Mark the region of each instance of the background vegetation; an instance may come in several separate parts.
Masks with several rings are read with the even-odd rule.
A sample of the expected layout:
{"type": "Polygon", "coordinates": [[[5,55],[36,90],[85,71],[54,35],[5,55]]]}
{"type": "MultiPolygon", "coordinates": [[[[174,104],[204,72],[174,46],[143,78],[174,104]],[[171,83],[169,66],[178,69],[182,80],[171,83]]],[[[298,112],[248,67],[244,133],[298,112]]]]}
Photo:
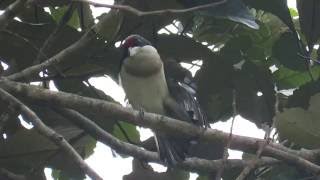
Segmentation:
{"type": "Polygon", "coordinates": [[[0,9],[4,11],[0,16],[0,130],[4,137],[0,139],[0,179],[45,179],[42,168],[47,167],[54,169],[52,176],[56,179],[84,179],[86,174],[93,179],[101,179],[82,159],[91,156],[97,140],[109,146],[124,158],[131,156],[135,158],[132,163],[133,169],[131,174],[124,176],[125,180],[146,179],[173,179],[183,180],[189,178],[189,172],[198,172],[200,180],[213,178],[234,179],[317,179],[320,171],[319,161],[320,133],[319,111],[320,105],[320,83],[318,79],[320,74],[318,42],[320,34],[320,2],[316,0],[297,0],[297,10],[288,9],[286,0],[226,0],[222,1],[204,0],[123,0],[111,5],[82,0],[71,1],[67,0],[0,0],[0,9]],[[120,106],[108,95],[92,86],[87,79],[93,77],[108,76],[117,81],[121,52],[118,47],[120,42],[130,34],[139,34],[150,40],[159,51],[166,65],[168,75],[179,80],[192,79],[192,85],[197,86],[196,91],[198,99],[207,114],[210,123],[227,120],[239,114],[266,131],[266,139],[259,139],[233,135],[210,129],[202,130],[181,122],[147,113],[144,119],[139,119],[139,113],[131,109],[120,106]],[[142,126],[179,136],[198,137],[202,142],[201,146],[191,148],[192,157],[163,173],[154,172],[146,162],[160,162],[152,138],[141,142],[135,126],[142,126]],[[226,148],[245,152],[241,160],[227,160],[226,148]],[[110,7],[110,11],[95,18],[92,12],[93,7],[110,7]],[[183,62],[199,69],[192,78],[190,71],[179,65],[183,62]],[[34,128],[28,129],[20,124],[21,119],[32,124],[34,128]],[[48,89],[53,82],[58,92],[48,89]],[[270,132],[275,129],[278,133],[271,137],[270,132]],[[37,86],[29,85],[35,82],[39,82],[37,86]],[[174,28],[178,32],[171,32],[174,28]]]}

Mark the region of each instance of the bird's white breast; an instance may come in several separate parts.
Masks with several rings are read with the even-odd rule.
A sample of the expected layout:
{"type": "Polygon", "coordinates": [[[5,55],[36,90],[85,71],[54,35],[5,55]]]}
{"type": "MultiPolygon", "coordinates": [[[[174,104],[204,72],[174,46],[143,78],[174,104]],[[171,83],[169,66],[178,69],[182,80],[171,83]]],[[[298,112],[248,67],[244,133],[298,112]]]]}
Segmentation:
{"type": "Polygon", "coordinates": [[[130,103],[136,110],[141,108],[146,111],[155,113],[164,114],[163,103],[164,99],[169,95],[167,85],[165,81],[163,71],[159,71],[159,73],[153,75],[145,78],[133,76],[126,72],[122,72],[121,77],[121,83],[126,93],[126,95],[130,103]]]}
{"type": "MultiPolygon", "coordinates": [[[[132,74],[125,70],[125,67],[121,69],[120,76],[120,82],[126,93],[126,95],[130,103],[136,110],[141,108],[146,111],[161,114],[165,113],[163,106],[163,101],[169,94],[168,88],[166,82],[162,61],[159,65],[161,66],[159,70],[147,76],[136,76],[132,74]]],[[[135,63],[139,64],[143,62],[144,68],[148,68],[148,64],[153,61],[157,61],[158,64],[161,59],[157,53],[153,48],[147,47],[146,49],[142,49],[142,51],[134,53],[132,59],[127,59],[128,63],[135,63]],[[150,52],[148,51],[150,48],[150,52]]]]}

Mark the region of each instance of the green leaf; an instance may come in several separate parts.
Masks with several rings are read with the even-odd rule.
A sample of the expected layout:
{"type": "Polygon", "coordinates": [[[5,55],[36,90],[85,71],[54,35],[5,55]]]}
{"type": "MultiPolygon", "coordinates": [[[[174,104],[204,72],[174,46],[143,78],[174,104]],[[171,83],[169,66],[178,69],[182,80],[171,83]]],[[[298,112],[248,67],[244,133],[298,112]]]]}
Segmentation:
{"type": "Polygon", "coordinates": [[[301,52],[300,46],[298,40],[294,34],[290,32],[284,32],[280,37],[275,43],[272,50],[272,56],[278,60],[281,64],[290,69],[295,70],[302,71],[306,71],[306,59],[305,59],[301,57],[305,54],[301,52]],[[301,56],[298,55],[301,54],[301,56]]]}
{"type": "MultiPolygon", "coordinates": [[[[287,68],[283,66],[280,66],[279,69],[274,72],[273,75],[274,78],[278,88],[281,90],[282,89],[291,89],[296,88],[305,84],[311,81],[313,81],[312,80],[308,71],[301,72],[299,71],[295,71],[287,68]]],[[[319,66],[315,66],[309,69],[314,79],[318,79],[320,74],[320,68],[319,66]]]]}
{"type": "Polygon", "coordinates": [[[298,11],[297,10],[293,8],[289,8],[290,14],[292,17],[298,17],[299,15],[298,11]]]}
{"type": "MultiPolygon", "coordinates": [[[[133,125],[125,122],[119,122],[119,123],[131,141],[136,143],[140,141],[140,133],[137,131],[136,126],[133,125]]],[[[115,124],[113,129],[113,133],[112,134],[119,139],[127,142],[127,139],[123,133],[120,129],[120,127],[116,124],[115,124]]]]}
{"type": "Polygon", "coordinates": [[[94,18],[92,14],[92,11],[90,7],[90,4],[88,3],[83,2],[83,3],[80,4],[82,5],[79,5],[78,11],[77,11],[79,15],[79,19],[81,24],[81,27],[85,29],[83,30],[86,30],[90,28],[94,25],[94,18]]]}
{"type": "Polygon", "coordinates": [[[217,47],[222,46],[227,40],[233,36],[234,35],[230,32],[238,26],[238,25],[230,21],[223,19],[217,19],[209,17],[203,17],[199,15],[196,15],[193,21],[194,21],[194,25],[192,29],[193,38],[201,42],[204,41],[213,44],[217,47]]]}
{"type": "Polygon", "coordinates": [[[190,62],[196,59],[211,60],[214,56],[213,52],[205,46],[200,43],[189,37],[176,35],[177,34],[173,34],[171,35],[160,35],[158,36],[157,45],[157,49],[160,53],[161,54],[168,57],[173,57],[180,60],[180,59],[184,61],[190,61],[190,62]]]}
{"type": "MultiPolygon", "coordinates": [[[[254,17],[251,13],[248,8],[242,1],[243,0],[228,0],[228,1],[222,4],[215,7],[209,8],[205,10],[200,11],[199,14],[205,16],[220,18],[223,18],[231,20],[235,22],[241,23],[249,27],[254,29],[258,29],[259,25],[255,22],[255,18],[254,17]]],[[[213,1],[209,0],[200,0],[196,1],[182,0],[178,0],[187,7],[192,7],[210,3],[213,1]]]]}
{"type": "Polygon", "coordinates": [[[221,56],[222,56],[233,64],[240,62],[243,58],[242,55],[245,54],[252,44],[252,42],[249,36],[241,36],[237,37],[230,39],[220,51],[221,56]]]}
{"type": "Polygon", "coordinates": [[[247,61],[243,63],[239,69],[234,69],[233,65],[224,57],[219,57],[217,60],[204,63],[200,71],[196,74],[196,78],[198,81],[198,94],[199,100],[205,111],[208,113],[209,119],[215,121],[227,119],[231,117],[233,111],[232,106],[233,89],[236,89],[236,96],[237,112],[245,118],[256,123],[257,127],[264,123],[271,124],[274,113],[274,104],[275,100],[274,93],[274,88],[271,74],[268,69],[263,68],[257,66],[251,62],[247,61]],[[263,94],[260,96],[256,95],[259,92],[263,94]]]}
{"type": "Polygon", "coordinates": [[[236,70],[234,76],[234,84],[236,92],[236,100],[237,112],[243,117],[255,123],[259,127],[265,123],[271,125],[274,114],[275,94],[272,79],[271,73],[268,69],[259,67],[252,63],[248,61],[242,66],[241,70],[236,70]]]}
{"type": "MultiPolygon", "coordinates": [[[[0,160],[1,166],[16,173],[30,172],[33,169],[38,168],[43,166],[47,166],[59,169],[63,169],[64,172],[69,174],[70,176],[74,176],[78,177],[81,173],[81,171],[74,161],[70,160],[70,156],[62,152],[52,141],[40,134],[34,128],[30,130],[20,128],[16,133],[12,135],[7,137],[7,139],[0,139],[0,153],[2,157],[0,160]]],[[[61,126],[53,128],[56,132],[64,136],[64,138],[70,142],[77,152],[83,155],[87,144],[92,144],[93,139],[89,136],[81,135],[83,131],[79,129],[74,127],[61,126]]]]}
{"type": "Polygon", "coordinates": [[[272,13],[273,14],[277,16],[289,27],[291,31],[295,32],[295,28],[291,18],[289,10],[287,6],[287,0],[244,0],[244,1],[247,5],[256,9],[261,10],[272,13]]]}
{"type": "MultiPolygon", "coordinates": [[[[50,7],[51,16],[52,16],[54,20],[58,23],[62,18],[67,11],[68,10],[68,6],[62,6],[64,7],[60,7],[56,8],[50,7]]],[[[67,23],[70,27],[74,27],[72,28],[76,29],[80,28],[80,22],[79,18],[78,13],[77,11],[74,11],[71,17],[67,23]]]]}
{"type": "Polygon", "coordinates": [[[63,171],[62,170],[52,169],[52,171],[51,175],[54,180],[71,180],[75,179],[79,180],[83,180],[85,179],[85,175],[83,174],[79,174],[76,176],[71,176],[69,175],[63,171]]]}
{"type": "Polygon", "coordinates": [[[99,34],[107,42],[115,40],[116,35],[118,35],[118,33],[123,22],[123,14],[121,11],[111,10],[110,12],[102,14],[102,15],[98,17],[99,21],[99,22],[95,27],[94,25],[95,32],[99,34]]]}
{"type": "Polygon", "coordinates": [[[279,132],[279,136],[281,140],[288,140],[292,142],[301,147],[309,149],[314,149],[320,147],[320,122],[319,118],[320,114],[319,110],[320,106],[320,92],[311,97],[309,102],[310,106],[307,110],[300,108],[292,108],[286,109],[281,113],[277,114],[275,120],[275,126],[279,132]]]}
{"type": "Polygon", "coordinates": [[[204,109],[208,116],[209,120],[214,122],[222,120],[227,120],[232,114],[232,76],[233,72],[232,65],[229,61],[218,56],[216,58],[210,61],[205,61],[201,69],[197,72],[195,77],[197,81],[198,86],[198,90],[197,92],[200,103],[204,109]]]}
{"type": "Polygon", "coordinates": [[[306,109],[309,107],[309,103],[311,96],[315,95],[315,94],[320,92],[320,81],[318,80],[319,81],[310,82],[304,85],[299,87],[299,89],[297,89],[294,91],[292,96],[289,96],[288,101],[286,107],[300,107],[306,109]]]}
{"type": "Polygon", "coordinates": [[[311,47],[316,43],[320,36],[320,1],[318,0],[298,0],[297,2],[297,6],[299,14],[299,18],[301,29],[306,38],[309,48],[313,48],[311,47]]]}

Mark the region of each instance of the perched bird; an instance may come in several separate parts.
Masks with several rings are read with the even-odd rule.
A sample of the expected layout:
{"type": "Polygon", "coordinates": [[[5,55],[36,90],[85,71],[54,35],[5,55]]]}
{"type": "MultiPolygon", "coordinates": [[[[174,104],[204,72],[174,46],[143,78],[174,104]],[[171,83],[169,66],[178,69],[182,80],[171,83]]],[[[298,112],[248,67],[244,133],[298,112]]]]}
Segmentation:
{"type": "MultiPolygon", "coordinates": [[[[185,82],[179,82],[165,75],[164,65],[159,54],[149,41],[138,35],[131,35],[125,39],[121,47],[124,49],[124,56],[121,62],[120,75],[120,82],[132,107],[138,110],[143,110],[147,112],[155,113],[175,118],[187,122],[192,123],[198,126],[206,127],[207,124],[205,118],[195,97],[194,89],[185,82]]],[[[196,141],[184,138],[170,137],[169,135],[159,132],[155,132],[156,143],[161,160],[169,165],[173,165],[182,160],[186,157],[189,146],[196,141]]]]}

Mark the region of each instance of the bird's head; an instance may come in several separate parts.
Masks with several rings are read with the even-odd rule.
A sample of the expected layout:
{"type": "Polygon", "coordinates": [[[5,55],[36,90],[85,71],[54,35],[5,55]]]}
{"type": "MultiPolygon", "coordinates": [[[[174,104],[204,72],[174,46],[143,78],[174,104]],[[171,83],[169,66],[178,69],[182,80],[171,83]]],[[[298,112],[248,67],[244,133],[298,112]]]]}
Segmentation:
{"type": "Polygon", "coordinates": [[[136,47],[142,47],[147,45],[151,45],[151,42],[142,37],[142,36],[134,34],[135,35],[131,35],[126,38],[121,46],[122,48],[127,49],[133,48],[136,47]]]}
{"type": "Polygon", "coordinates": [[[152,73],[152,71],[155,72],[162,67],[162,62],[158,53],[156,49],[152,46],[151,42],[142,37],[138,35],[131,35],[126,38],[121,46],[120,46],[123,51],[123,58],[121,59],[120,68],[125,67],[127,70],[138,71],[142,72],[146,74],[145,72],[152,73]]]}
{"type": "Polygon", "coordinates": [[[142,47],[149,45],[151,46],[151,42],[147,40],[141,36],[136,34],[134,34],[129,36],[125,39],[120,47],[122,49],[123,53],[123,55],[120,64],[122,67],[123,62],[127,57],[132,56],[137,52],[137,50],[141,48],[142,47]]]}

